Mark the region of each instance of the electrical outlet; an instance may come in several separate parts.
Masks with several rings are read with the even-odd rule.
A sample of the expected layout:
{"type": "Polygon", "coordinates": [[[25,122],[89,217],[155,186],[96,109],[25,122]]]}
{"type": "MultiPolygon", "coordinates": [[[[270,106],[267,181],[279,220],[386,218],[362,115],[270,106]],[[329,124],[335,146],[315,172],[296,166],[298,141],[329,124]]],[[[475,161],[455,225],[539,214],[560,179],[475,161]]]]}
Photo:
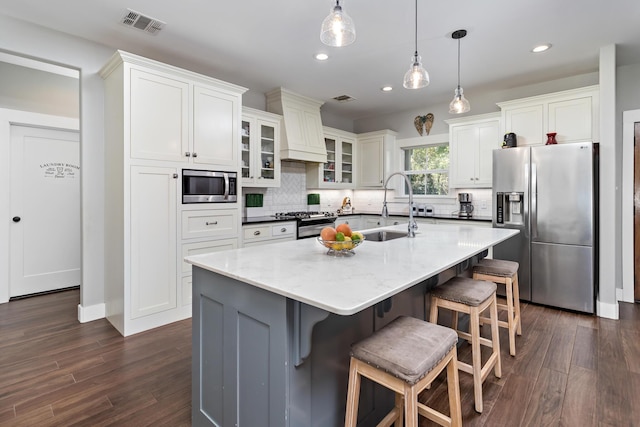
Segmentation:
{"type": "Polygon", "coordinates": [[[487,208],[487,201],[485,200],[481,200],[480,206],[482,210],[486,210],[487,208]]]}

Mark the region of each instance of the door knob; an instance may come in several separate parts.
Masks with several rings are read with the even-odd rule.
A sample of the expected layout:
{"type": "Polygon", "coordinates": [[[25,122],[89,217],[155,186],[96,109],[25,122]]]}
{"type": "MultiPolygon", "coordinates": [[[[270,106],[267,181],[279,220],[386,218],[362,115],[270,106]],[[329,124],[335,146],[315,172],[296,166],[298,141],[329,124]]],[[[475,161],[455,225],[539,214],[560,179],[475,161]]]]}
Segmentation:
{"type": "Polygon", "coordinates": [[[12,218],[13,222],[17,222],[16,223],[21,221],[21,218],[19,216],[15,216],[12,218]]]}

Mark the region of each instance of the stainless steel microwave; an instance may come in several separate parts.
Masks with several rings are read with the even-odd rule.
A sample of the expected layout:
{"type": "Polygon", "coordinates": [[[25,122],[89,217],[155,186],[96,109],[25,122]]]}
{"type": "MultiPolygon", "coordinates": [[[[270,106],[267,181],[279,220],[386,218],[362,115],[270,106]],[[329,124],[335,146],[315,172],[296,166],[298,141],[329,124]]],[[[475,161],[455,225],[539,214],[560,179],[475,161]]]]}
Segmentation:
{"type": "Polygon", "coordinates": [[[199,203],[232,203],[237,202],[237,172],[232,172],[182,169],[182,204],[199,203]]]}

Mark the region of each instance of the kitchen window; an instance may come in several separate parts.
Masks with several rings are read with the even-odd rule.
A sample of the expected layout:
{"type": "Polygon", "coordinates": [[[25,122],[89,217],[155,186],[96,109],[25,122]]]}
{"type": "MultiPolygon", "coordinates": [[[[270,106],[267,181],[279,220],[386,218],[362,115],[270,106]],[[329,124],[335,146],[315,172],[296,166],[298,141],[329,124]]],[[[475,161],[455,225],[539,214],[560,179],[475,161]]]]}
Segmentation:
{"type": "MultiPolygon", "coordinates": [[[[404,171],[410,179],[414,196],[440,196],[448,194],[449,184],[449,143],[440,143],[427,145],[402,148],[404,163],[404,171]]],[[[408,194],[408,188],[406,183],[404,186],[404,194],[408,194]]]]}

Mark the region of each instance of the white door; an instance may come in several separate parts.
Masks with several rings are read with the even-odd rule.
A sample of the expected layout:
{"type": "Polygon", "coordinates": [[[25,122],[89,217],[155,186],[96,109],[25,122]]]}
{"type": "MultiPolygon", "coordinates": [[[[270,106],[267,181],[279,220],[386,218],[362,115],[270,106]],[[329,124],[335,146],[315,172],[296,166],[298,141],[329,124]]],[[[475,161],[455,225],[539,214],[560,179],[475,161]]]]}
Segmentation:
{"type": "Polygon", "coordinates": [[[79,132],[46,129],[12,125],[11,130],[10,206],[12,218],[10,237],[10,297],[49,291],[79,285],[81,280],[80,197],[79,132]]]}

